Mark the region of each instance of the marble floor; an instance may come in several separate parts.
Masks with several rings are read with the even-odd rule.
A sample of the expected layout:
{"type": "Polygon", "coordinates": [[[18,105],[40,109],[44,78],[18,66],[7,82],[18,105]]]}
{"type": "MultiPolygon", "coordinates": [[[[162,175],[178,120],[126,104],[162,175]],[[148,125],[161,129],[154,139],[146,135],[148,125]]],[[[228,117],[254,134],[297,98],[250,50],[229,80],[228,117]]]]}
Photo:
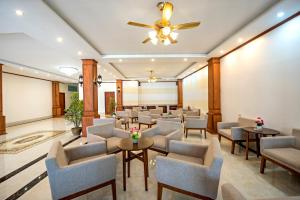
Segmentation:
{"type": "MultiPolygon", "coordinates": [[[[245,160],[243,148],[236,148],[235,155],[230,154],[230,144],[227,140],[222,140],[221,145],[224,161],[221,176],[220,185],[229,182],[238,187],[241,192],[248,198],[282,197],[296,195],[300,195],[300,178],[273,164],[267,162],[267,168],[264,175],[259,173],[260,160],[255,155],[251,153],[248,161],[245,160]]],[[[60,140],[65,143],[75,138],[69,131],[71,126],[62,118],[55,118],[8,128],[7,130],[8,134],[4,136],[0,136],[0,141],[39,130],[65,130],[66,133],[53,139],[42,143],[17,154],[0,154],[0,178],[17,169],[47,152],[54,141],[60,140]]],[[[149,150],[149,171],[150,175],[148,180],[149,188],[148,193],[144,189],[143,166],[141,162],[137,160],[131,161],[131,176],[127,181],[127,191],[123,192],[122,179],[122,166],[121,153],[117,154],[117,198],[123,200],[134,200],[147,199],[156,200],[157,183],[155,177],[155,157],[160,154],[149,150]]],[[[0,183],[0,199],[15,199],[13,195],[17,193],[19,189],[23,187],[46,171],[44,159],[41,160],[6,180],[0,183]]],[[[31,188],[26,188],[26,192],[18,198],[20,199],[51,199],[50,187],[48,181],[48,177],[46,177],[31,188]]],[[[107,200],[112,199],[110,187],[106,187],[77,198],[78,200],[93,199],[100,199],[107,200]]],[[[206,144],[210,142],[210,138],[215,136],[208,134],[208,139],[203,139],[197,131],[190,131],[188,139],[182,139],[189,142],[206,144]]],[[[194,199],[168,190],[164,190],[163,195],[164,200],[187,200],[194,199]]],[[[66,146],[82,145],[86,140],[83,138],[79,138],[66,146]]],[[[217,199],[222,200],[220,188],[217,199]]],[[[131,127],[137,124],[130,124],[131,127]]]]}

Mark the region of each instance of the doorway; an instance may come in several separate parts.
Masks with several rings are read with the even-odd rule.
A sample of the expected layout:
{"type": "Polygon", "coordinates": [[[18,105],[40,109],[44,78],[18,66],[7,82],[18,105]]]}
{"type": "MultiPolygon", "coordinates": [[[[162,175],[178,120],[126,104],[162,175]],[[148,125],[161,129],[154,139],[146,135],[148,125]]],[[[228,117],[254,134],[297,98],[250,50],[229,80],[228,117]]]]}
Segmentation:
{"type": "Polygon", "coordinates": [[[111,115],[112,113],[113,111],[114,113],[115,101],[115,92],[105,92],[105,115],[111,115]]]}
{"type": "Polygon", "coordinates": [[[61,109],[61,113],[59,114],[64,115],[65,113],[65,93],[59,93],[59,104],[61,109]]]}

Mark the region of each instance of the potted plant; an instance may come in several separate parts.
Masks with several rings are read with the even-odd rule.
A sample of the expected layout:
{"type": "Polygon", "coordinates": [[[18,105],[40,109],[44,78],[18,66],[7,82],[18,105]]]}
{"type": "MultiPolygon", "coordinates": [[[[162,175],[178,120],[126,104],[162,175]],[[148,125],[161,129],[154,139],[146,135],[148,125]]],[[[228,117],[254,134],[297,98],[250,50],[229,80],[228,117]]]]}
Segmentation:
{"type": "Polygon", "coordinates": [[[74,125],[74,126],[71,130],[74,135],[80,135],[81,131],[82,131],[82,127],[80,127],[82,121],[83,111],[83,101],[81,100],[79,100],[79,96],[78,92],[74,92],[71,97],[71,101],[70,105],[68,109],[66,109],[65,119],[73,123],[74,125]]]}
{"type": "Polygon", "coordinates": [[[110,109],[112,113],[110,114],[113,116],[115,116],[116,115],[115,110],[116,104],[114,98],[110,98],[110,109]]]}

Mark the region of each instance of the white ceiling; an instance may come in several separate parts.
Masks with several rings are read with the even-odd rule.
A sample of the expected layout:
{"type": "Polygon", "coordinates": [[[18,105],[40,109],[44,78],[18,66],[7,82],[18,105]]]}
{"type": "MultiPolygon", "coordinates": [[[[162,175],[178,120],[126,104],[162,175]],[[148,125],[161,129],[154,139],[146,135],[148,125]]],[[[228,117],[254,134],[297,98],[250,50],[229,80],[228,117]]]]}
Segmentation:
{"type": "Polygon", "coordinates": [[[79,73],[69,78],[76,81],[81,69],[81,58],[92,58],[98,61],[98,66],[105,80],[148,77],[148,69],[153,69],[158,77],[171,78],[179,78],[203,66],[210,56],[216,56],[221,49],[227,50],[237,45],[234,36],[244,30],[248,23],[254,24],[244,37],[245,39],[264,30],[266,26],[273,25],[279,22],[268,16],[262,16],[268,8],[275,4],[272,8],[287,5],[298,4],[297,0],[289,0],[276,4],[278,0],[192,0],[187,1],[173,0],[174,8],[174,14],[171,20],[174,24],[195,21],[202,21],[199,28],[179,31],[178,44],[168,46],[148,44],[144,45],[140,42],[147,36],[148,29],[132,27],[126,24],[129,20],[150,24],[161,16],[155,5],[160,1],[152,0],[143,1],[129,0],[116,1],[106,0],[62,0],[27,0],[1,0],[0,5],[0,46],[6,48],[0,48],[0,62],[15,67],[21,66],[54,74],[63,75],[57,68],[61,66],[70,66],[78,68],[79,73]],[[24,16],[18,16],[14,14],[16,9],[24,10],[24,16]],[[63,38],[62,44],[56,41],[57,36],[63,38]],[[82,52],[81,56],[77,55],[78,50],[82,52]],[[153,63],[150,58],[156,59],[153,63]],[[189,58],[185,62],[183,58],[189,58]],[[233,41],[228,42],[228,38],[233,41]],[[118,61],[122,57],[122,62],[118,61]],[[258,16],[260,20],[256,20],[258,16]]]}

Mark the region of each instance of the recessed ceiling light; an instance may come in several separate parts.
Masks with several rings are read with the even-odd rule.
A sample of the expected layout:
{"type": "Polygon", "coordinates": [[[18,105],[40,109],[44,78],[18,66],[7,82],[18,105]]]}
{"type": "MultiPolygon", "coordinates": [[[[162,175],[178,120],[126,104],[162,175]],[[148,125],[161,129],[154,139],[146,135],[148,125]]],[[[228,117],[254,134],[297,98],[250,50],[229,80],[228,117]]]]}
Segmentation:
{"type": "Polygon", "coordinates": [[[62,72],[62,73],[68,75],[66,76],[71,76],[77,73],[78,73],[78,69],[73,67],[59,67],[59,71],[62,72]]]}
{"type": "Polygon", "coordinates": [[[156,60],[152,58],[151,61],[154,62],[156,60]]]}
{"type": "Polygon", "coordinates": [[[119,62],[122,62],[124,60],[120,59],[119,58],[119,62]]]}
{"type": "Polygon", "coordinates": [[[243,42],[243,38],[239,38],[238,41],[238,43],[242,43],[243,42]]]}
{"type": "Polygon", "coordinates": [[[186,58],[182,59],[186,62],[188,59],[186,58]]]}
{"type": "Polygon", "coordinates": [[[76,53],[80,56],[83,54],[81,53],[83,52],[79,51],[76,53]]]}
{"type": "Polygon", "coordinates": [[[23,11],[21,10],[16,10],[15,12],[17,16],[23,16],[23,11]]]}
{"type": "Polygon", "coordinates": [[[58,37],[56,38],[57,42],[61,42],[59,43],[63,42],[63,38],[62,37],[58,37]]]}
{"type": "Polygon", "coordinates": [[[221,50],[220,53],[223,54],[224,52],[224,50],[221,50]]]}
{"type": "Polygon", "coordinates": [[[280,18],[284,16],[284,12],[278,12],[277,15],[278,18],[280,18]]]}

